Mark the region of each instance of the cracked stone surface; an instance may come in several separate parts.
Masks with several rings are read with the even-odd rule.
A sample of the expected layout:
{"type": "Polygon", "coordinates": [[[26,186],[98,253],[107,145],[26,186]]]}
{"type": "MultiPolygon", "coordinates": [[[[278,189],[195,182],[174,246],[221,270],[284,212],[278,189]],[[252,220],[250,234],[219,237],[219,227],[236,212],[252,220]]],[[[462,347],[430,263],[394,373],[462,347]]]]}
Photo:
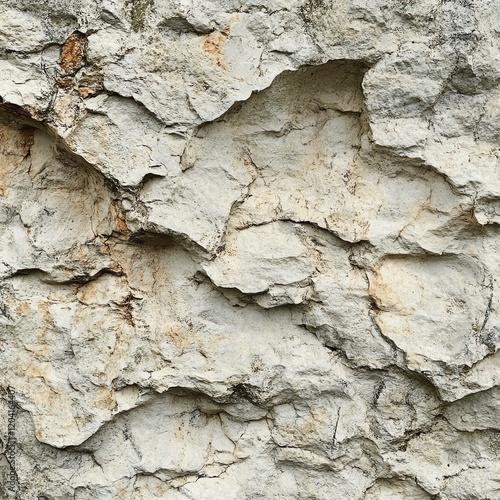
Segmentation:
{"type": "Polygon", "coordinates": [[[500,4],[490,0],[266,0],[45,0],[0,0],[0,497],[27,500],[218,500],[223,499],[500,500],[500,4]],[[13,438],[8,426],[8,387],[15,391],[15,463],[10,462],[13,438]]]}

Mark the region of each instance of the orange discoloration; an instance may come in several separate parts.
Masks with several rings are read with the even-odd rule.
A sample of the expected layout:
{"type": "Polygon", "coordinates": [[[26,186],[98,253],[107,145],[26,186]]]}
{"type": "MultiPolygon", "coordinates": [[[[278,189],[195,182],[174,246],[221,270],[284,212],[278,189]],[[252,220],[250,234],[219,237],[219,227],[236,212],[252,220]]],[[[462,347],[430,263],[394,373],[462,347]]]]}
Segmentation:
{"type": "Polygon", "coordinates": [[[216,63],[219,67],[224,67],[223,56],[222,54],[227,37],[227,33],[215,31],[208,35],[204,36],[203,46],[203,50],[211,55],[214,59],[216,63]]]}
{"type": "Polygon", "coordinates": [[[215,31],[202,37],[203,43],[202,47],[204,51],[213,56],[217,65],[218,66],[224,69],[226,68],[223,57],[223,53],[226,42],[233,24],[240,22],[241,18],[240,13],[235,13],[230,16],[229,22],[226,27],[220,31],[215,31]]]}
{"type": "Polygon", "coordinates": [[[114,229],[117,232],[123,234],[127,234],[129,231],[128,227],[126,223],[125,216],[118,202],[114,202],[112,206],[113,213],[114,229]]]}
{"type": "Polygon", "coordinates": [[[128,232],[128,228],[124,219],[120,217],[117,217],[116,220],[117,224],[117,228],[118,232],[122,233],[126,233],[128,232]]]}
{"type": "Polygon", "coordinates": [[[77,90],[81,97],[86,98],[94,94],[94,90],[89,88],[90,87],[79,87],[77,90]]]}
{"type": "Polygon", "coordinates": [[[91,70],[86,68],[83,74],[79,75],[79,79],[78,84],[76,90],[81,97],[84,98],[93,97],[91,96],[98,95],[104,89],[103,80],[103,76],[99,69],[95,69],[91,70]]]}
{"type": "Polygon", "coordinates": [[[60,58],[59,62],[62,72],[67,75],[73,75],[81,68],[85,65],[85,55],[87,43],[86,37],[81,33],[75,32],[66,40],[61,50],[60,58]]]}

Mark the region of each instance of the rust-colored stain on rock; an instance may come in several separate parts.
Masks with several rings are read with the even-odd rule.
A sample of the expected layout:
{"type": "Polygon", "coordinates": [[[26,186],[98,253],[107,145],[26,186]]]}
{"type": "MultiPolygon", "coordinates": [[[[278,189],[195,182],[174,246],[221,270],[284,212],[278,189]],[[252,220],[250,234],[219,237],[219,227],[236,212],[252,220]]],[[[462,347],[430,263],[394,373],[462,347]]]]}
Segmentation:
{"type": "Polygon", "coordinates": [[[203,50],[208,53],[212,55],[218,67],[224,67],[223,57],[222,53],[227,36],[226,34],[222,32],[215,31],[204,37],[203,46],[203,50]]]}
{"type": "Polygon", "coordinates": [[[220,31],[214,31],[209,34],[202,37],[203,41],[202,47],[204,51],[213,56],[217,65],[222,68],[225,68],[225,65],[223,55],[224,47],[229,36],[233,24],[241,21],[241,16],[238,14],[232,14],[226,27],[220,31]]]}
{"type": "Polygon", "coordinates": [[[90,96],[94,95],[94,91],[90,88],[85,86],[81,87],[80,86],[77,90],[81,97],[86,98],[90,96]]]}
{"type": "Polygon", "coordinates": [[[126,223],[126,218],[121,207],[118,202],[115,201],[112,205],[114,221],[114,230],[121,234],[126,234],[130,231],[126,223]]]}
{"type": "Polygon", "coordinates": [[[62,72],[67,75],[71,75],[76,73],[81,68],[85,65],[85,54],[87,43],[87,38],[82,33],[76,32],[69,36],[62,47],[59,61],[62,72]]]}

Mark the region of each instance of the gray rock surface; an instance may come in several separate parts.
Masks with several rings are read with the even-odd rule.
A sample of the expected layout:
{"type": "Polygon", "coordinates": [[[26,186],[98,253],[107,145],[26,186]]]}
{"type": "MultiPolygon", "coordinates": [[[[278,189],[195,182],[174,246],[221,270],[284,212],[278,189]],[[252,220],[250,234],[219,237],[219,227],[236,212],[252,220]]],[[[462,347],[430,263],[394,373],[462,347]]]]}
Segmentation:
{"type": "Polygon", "coordinates": [[[491,500],[500,499],[500,23],[499,0],[267,0],[43,0],[0,0],[0,435],[0,498],[31,500],[213,500],[228,499],[491,500]],[[8,388],[15,389],[15,445],[8,423],[8,388]],[[15,480],[7,481],[15,464],[15,480]]]}

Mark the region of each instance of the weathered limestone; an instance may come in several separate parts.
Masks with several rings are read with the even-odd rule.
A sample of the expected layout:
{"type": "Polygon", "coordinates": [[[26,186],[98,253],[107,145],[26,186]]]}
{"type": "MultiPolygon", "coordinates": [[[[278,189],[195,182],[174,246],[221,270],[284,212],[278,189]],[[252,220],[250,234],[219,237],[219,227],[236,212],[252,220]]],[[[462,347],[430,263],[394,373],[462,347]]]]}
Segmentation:
{"type": "Polygon", "coordinates": [[[500,498],[500,364],[499,149],[500,7],[490,0],[421,1],[215,0],[208,2],[144,0],[48,0],[3,0],[0,6],[0,472],[0,497],[31,500],[218,499],[482,499],[500,498]],[[14,388],[16,400],[16,484],[9,481],[8,387],[14,388]]]}

